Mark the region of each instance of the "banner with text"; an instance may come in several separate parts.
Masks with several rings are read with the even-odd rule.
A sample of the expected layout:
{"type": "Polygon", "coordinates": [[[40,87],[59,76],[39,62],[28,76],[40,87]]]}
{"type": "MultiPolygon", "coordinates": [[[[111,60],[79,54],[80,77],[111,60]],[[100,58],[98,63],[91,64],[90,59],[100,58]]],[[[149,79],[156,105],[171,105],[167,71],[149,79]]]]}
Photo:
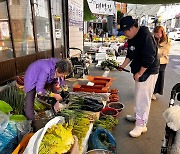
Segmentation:
{"type": "Polygon", "coordinates": [[[98,0],[87,0],[89,7],[92,13],[97,14],[110,15],[114,15],[116,11],[116,6],[114,1],[98,0]]]}

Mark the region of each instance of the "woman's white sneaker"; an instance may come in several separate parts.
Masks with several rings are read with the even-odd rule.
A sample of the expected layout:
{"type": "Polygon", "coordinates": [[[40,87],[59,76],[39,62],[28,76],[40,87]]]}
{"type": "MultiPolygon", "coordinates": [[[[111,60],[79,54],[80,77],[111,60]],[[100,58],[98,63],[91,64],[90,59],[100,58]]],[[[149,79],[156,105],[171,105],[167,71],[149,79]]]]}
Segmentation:
{"type": "Polygon", "coordinates": [[[138,137],[143,133],[147,132],[147,127],[145,126],[135,126],[133,130],[129,132],[129,134],[130,136],[136,138],[134,137],[138,137]]]}

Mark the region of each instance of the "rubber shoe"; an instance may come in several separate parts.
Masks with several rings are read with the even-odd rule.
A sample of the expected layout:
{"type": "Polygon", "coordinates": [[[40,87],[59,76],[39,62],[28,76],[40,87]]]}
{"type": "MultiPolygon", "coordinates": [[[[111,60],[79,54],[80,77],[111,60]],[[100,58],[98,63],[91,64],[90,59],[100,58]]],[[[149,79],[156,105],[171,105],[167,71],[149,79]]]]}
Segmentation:
{"type": "Polygon", "coordinates": [[[151,98],[151,100],[156,100],[157,99],[155,94],[153,94],[151,98]]]}
{"type": "Polygon", "coordinates": [[[135,116],[133,115],[126,115],[126,120],[130,121],[131,122],[135,122],[136,120],[135,116]]]}
{"type": "Polygon", "coordinates": [[[145,126],[135,126],[135,128],[131,131],[129,133],[130,136],[135,138],[138,137],[143,133],[147,132],[147,127],[145,126]]]}

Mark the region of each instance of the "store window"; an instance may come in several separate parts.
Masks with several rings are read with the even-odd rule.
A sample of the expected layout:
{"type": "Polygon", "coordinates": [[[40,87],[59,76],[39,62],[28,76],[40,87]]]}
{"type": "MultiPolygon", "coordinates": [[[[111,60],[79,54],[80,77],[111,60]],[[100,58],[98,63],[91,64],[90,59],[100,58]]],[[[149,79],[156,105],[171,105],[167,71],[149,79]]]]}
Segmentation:
{"type": "Polygon", "coordinates": [[[3,61],[13,58],[12,41],[11,43],[9,28],[9,21],[7,11],[7,6],[6,2],[0,2],[0,11],[1,9],[0,18],[0,61],[3,61]]]}
{"type": "Polygon", "coordinates": [[[36,27],[34,28],[36,28],[38,45],[38,50],[39,52],[48,50],[52,48],[50,33],[50,27],[49,10],[48,1],[46,0],[34,0],[35,16],[36,23],[36,27]]]}
{"type": "Polygon", "coordinates": [[[54,38],[53,37],[54,41],[54,44],[55,48],[60,48],[61,46],[62,45],[63,45],[63,22],[62,18],[63,20],[62,16],[63,18],[62,9],[62,0],[51,0],[52,12],[52,23],[54,38]]]}
{"type": "Polygon", "coordinates": [[[12,0],[9,0],[9,7],[11,20],[12,30],[13,39],[14,43],[15,53],[16,57],[19,57],[35,53],[35,48],[33,32],[32,18],[30,2],[29,0],[23,1],[25,0],[20,0],[12,3],[12,0]]]}

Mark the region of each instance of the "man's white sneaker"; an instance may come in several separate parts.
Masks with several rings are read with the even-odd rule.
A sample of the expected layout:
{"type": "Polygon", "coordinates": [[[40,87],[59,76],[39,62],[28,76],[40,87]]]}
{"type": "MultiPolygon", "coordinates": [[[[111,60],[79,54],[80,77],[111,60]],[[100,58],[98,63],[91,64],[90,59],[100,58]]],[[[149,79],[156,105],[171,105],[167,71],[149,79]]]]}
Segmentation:
{"type": "Polygon", "coordinates": [[[156,100],[157,99],[155,94],[153,94],[151,98],[152,100],[156,100]]]}
{"type": "Polygon", "coordinates": [[[130,136],[136,138],[134,137],[139,137],[141,134],[146,132],[147,131],[147,127],[145,126],[135,126],[135,128],[131,131],[129,133],[130,136]]]}
{"type": "Polygon", "coordinates": [[[135,116],[133,115],[126,115],[126,120],[130,121],[131,122],[135,122],[136,120],[135,116]]]}

